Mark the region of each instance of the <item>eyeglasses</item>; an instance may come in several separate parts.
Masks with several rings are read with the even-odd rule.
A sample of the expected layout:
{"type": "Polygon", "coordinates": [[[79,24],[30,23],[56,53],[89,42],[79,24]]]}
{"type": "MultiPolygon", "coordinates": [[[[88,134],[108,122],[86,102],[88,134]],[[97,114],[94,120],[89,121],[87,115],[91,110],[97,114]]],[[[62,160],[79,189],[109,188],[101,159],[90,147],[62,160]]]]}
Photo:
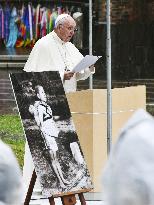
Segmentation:
{"type": "Polygon", "coordinates": [[[67,27],[66,28],[70,31],[74,31],[75,32],[79,30],[77,28],[67,27]]]}
{"type": "Polygon", "coordinates": [[[77,32],[78,30],[78,29],[71,26],[67,27],[61,24],[59,24],[68,30],[70,31],[77,32]]]}

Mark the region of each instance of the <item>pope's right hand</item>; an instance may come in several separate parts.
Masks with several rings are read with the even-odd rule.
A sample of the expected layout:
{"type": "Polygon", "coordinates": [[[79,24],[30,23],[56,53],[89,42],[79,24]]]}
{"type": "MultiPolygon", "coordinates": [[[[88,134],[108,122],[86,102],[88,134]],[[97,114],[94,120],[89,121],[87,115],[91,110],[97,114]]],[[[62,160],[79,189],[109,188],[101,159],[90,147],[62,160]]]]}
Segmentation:
{"type": "Polygon", "coordinates": [[[67,71],[64,73],[64,80],[69,80],[73,77],[74,73],[75,72],[67,71]]]}

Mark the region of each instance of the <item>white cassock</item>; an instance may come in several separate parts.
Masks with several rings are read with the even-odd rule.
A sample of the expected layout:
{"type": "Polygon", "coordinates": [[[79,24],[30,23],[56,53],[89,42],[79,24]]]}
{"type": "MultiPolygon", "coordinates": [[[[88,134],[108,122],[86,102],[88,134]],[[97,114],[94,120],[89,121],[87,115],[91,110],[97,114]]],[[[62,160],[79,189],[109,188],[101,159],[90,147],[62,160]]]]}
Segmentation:
{"type": "MultiPolygon", "coordinates": [[[[76,90],[77,85],[76,81],[81,80],[83,80],[87,78],[92,74],[90,73],[94,73],[94,69],[92,69],[86,68],[83,72],[79,73],[77,73],[69,80],[63,80],[64,78],[64,73],[66,68],[70,70],[76,65],[80,62],[83,57],[83,56],[75,46],[70,42],[63,42],[57,35],[53,30],[52,32],[43,37],[39,40],[36,43],[30,54],[30,55],[25,65],[24,70],[24,71],[29,72],[53,71],[59,71],[63,84],[66,93],[71,92],[75,92],[76,90]]],[[[26,186],[27,187],[29,183],[30,178],[32,174],[33,169],[34,169],[31,156],[28,146],[26,142],[25,151],[24,166],[23,171],[23,175],[26,186]]],[[[37,186],[38,182],[36,182],[35,190],[36,189],[40,186],[39,185],[37,186]]]]}
{"type": "Polygon", "coordinates": [[[79,73],[77,73],[69,80],[63,80],[64,76],[65,68],[69,69],[70,70],[76,65],[83,59],[83,56],[75,46],[70,42],[65,42],[60,39],[54,31],[51,32],[44,37],[43,37],[38,41],[37,42],[32,50],[24,68],[24,71],[29,72],[53,71],[59,71],[62,81],[64,86],[65,92],[75,92],[76,90],[77,84],[76,86],[76,81],[81,80],[83,80],[89,77],[93,71],[91,72],[89,68],[86,68],[83,72],[79,73]]]}

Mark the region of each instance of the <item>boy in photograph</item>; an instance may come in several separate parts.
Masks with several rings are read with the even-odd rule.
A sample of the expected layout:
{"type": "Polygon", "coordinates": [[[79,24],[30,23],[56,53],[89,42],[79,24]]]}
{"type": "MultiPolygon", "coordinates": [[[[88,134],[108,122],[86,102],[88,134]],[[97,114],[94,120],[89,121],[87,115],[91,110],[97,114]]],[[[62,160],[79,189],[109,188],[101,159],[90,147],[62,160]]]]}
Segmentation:
{"type": "Polygon", "coordinates": [[[35,101],[34,105],[30,105],[29,108],[29,112],[34,115],[35,120],[37,124],[41,131],[42,136],[44,140],[46,149],[49,150],[51,159],[52,167],[54,170],[60,183],[61,187],[65,188],[67,186],[65,185],[71,184],[66,180],[64,179],[60,164],[58,161],[57,156],[58,147],[55,138],[57,138],[58,137],[59,131],[54,120],[54,118],[52,114],[52,110],[50,106],[47,103],[47,97],[45,92],[42,86],[38,85],[35,88],[36,93],[38,100],[39,101],[35,101]]]}

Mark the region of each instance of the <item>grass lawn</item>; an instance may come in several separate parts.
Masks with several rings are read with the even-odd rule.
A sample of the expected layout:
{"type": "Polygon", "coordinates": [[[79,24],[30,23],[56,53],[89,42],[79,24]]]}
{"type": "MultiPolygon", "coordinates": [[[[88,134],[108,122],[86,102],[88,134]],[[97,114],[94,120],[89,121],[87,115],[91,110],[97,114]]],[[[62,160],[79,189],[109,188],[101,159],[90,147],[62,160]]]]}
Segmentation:
{"type": "Polygon", "coordinates": [[[23,167],[24,149],[25,141],[24,134],[22,126],[20,119],[21,118],[17,115],[1,115],[0,118],[0,139],[2,139],[2,141],[6,143],[11,147],[17,158],[21,168],[23,167]]]}

